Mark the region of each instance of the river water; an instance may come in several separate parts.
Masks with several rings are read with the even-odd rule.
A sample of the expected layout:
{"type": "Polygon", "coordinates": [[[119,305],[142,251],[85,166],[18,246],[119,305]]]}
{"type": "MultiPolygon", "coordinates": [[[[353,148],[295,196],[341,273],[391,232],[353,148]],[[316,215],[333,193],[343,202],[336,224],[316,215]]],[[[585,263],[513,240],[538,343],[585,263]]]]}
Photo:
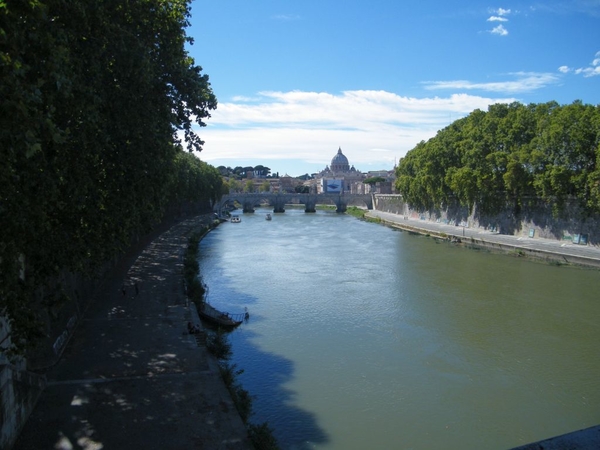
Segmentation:
{"type": "Polygon", "coordinates": [[[238,379],[253,396],[254,423],[268,422],[283,449],[505,449],[600,423],[600,271],[552,266],[513,257],[455,246],[328,211],[306,214],[302,209],[289,209],[266,222],[266,209],[243,215],[239,224],[224,223],[202,240],[199,253],[200,271],[209,288],[208,300],[217,308],[234,313],[248,309],[251,319],[229,335],[234,355],[231,361],[244,371],[238,379]]]}

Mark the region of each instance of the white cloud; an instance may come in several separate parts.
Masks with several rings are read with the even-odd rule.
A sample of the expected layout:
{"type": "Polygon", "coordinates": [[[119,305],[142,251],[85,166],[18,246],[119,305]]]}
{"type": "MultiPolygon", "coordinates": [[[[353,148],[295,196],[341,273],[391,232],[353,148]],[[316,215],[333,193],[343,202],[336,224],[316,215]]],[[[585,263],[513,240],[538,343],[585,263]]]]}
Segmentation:
{"type": "Polygon", "coordinates": [[[600,76],[600,51],[596,52],[596,53],[594,58],[588,67],[573,69],[568,69],[567,66],[561,66],[559,69],[560,72],[566,73],[571,71],[578,75],[582,75],[587,78],[587,77],[600,76]],[[563,68],[567,68],[568,70],[564,72],[563,68]]]}
{"type": "Polygon", "coordinates": [[[578,69],[574,72],[578,73],[583,73],[584,77],[589,77],[596,76],[600,75],[600,51],[595,54],[595,57],[590,66],[590,67],[578,69]]]}
{"type": "Polygon", "coordinates": [[[572,69],[567,66],[563,66],[565,65],[558,67],[559,72],[564,73],[569,73],[572,69]]]}
{"type": "Polygon", "coordinates": [[[583,76],[587,78],[588,77],[596,76],[600,75],[600,66],[595,66],[597,67],[592,67],[582,68],[576,69],[575,72],[577,74],[583,74],[583,76]]]}
{"type": "Polygon", "coordinates": [[[448,97],[431,97],[423,98],[405,97],[385,91],[356,90],[333,94],[322,92],[263,92],[256,95],[259,99],[250,103],[237,101],[221,102],[209,121],[207,127],[198,131],[206,143],[200,157],[211,164],[238,165],[238,161],[250,159],[278,171],[287,171],[294,175],[320,170],[326,166],[340,146],[356,169],[391,168],[396,160],[403,156],[419,142],[433,137],[441,128],[476,109],[486,109],[489,104],[501,102],[513,102],[514,98],[493,99],[465,94],[455,94],[448,97]],[[286,161],[296,161],[291,169],[285,168],[286,161]],[[313,170],[301,166],[311,164],[318,166],[313,170]]]}
{"type": "MultiPolygon", "coordinates": [[[[508,22],[508,20],[505,16],[509,15],[512,11],[509,9],[497,8],[499,9],[490,9],[489,12],[493,14],[486,20],[489,22],[508,22]]],[[[500,24],[490,30],[487,30],[489,33],[501,36],[505,36],[509,34],[508,30],[501,24],[500,24]]]]}
{"type": "Polygon", "coordinates": [[[505,36],[509,34],[507,29],[501,24],[488,31],[492,34],[496,34],[501,36],[505,36]]]}
{"type": "Polygon", "coordinates": [[[516,72],[508,75],[516,77],[516,80],[506,81],[478,83],[465,80],[439,81],[425,82],[426,89],[431,90],[451,89],[454,90],[479,90],[491,92],[497,92],[509,94],[514,94],[533,91],[557,83],[559,79],[557,75],[549,73],[516,72]]]}

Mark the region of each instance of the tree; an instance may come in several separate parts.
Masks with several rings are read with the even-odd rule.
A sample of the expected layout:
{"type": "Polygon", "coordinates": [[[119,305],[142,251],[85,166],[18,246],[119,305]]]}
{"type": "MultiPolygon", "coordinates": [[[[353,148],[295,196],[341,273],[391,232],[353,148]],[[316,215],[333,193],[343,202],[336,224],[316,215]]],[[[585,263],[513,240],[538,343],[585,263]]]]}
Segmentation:
{"type": "MultiPolygon", "coordinates": [[[[34,294],[62,271],[93,274],[100,265],[124,249],[133,235],[145,232],[161,219],[173,194],[172,189],[183,167],[190,173],[185,189],[196,188],[196,194],[215,199],[216,175],[205,166],[180,160],[183,149],[200,151],[203,143],[193,125],[202,127],[217,103],[207,77],[188,55],[185,45],[191,42],[185,34],[189,16],[189,2],[184,0],[141,0],[134,2],[98,2],[91,0],[38,0],[32,1],[0,1],[0,147],[3,159],[0,169],[0,313],[9,316],[15,346],[22,349],[35,334],[35,316],[42,307],[34,303],[34,294]],[[24,260],[25,277],[18,277],[24,260]]],[[[52,308],[52,302],[44,300],[44,308],[52,308]]]]}
{"type": "Polygon", "coordinates": [[[371,177],[364,180],[363,181],[364,184],[368,184],[372,185],[377,183],[380,182],[385,182],[386,180],[385,178],[378,176],[374,177],[371,177]]]}
{"type": "Polygon", "coordinates": [[[569,105],[561,106],[554,102],[524,106],[519,103],[492,105],[485,111],[477,110],[440,131],[429,141],[420,143],[406,155],[397,167],[396,186],[408,203],[418,208],[429,209],[455,199],[471,210],[476,203],[480,213],[494,213],[502,210],[512,201],[514,213],[519,214],[524,196],[536,195],[553,207],[556,214],[562,213],[567,200],[576,199],[586,216],[600,211],[599,186],[600,108],[577,101],[569,105]]]}
{"type": "Polygon", "coordinates": [[[241,192],[242,188],[241,187],[241,183],[237,180],[234,178],[230,178],[228,183],[229,191],[230,193],[234,193],[241,192]]]}
{"type": "Polygon", "coordinates": [[[263,177],[267,177],[270,173],[271,169],[262,165],[258,165],[253,168],[254,172],[258,174],[258,176],[263,177]]]}
{"type": "Polygon", "coordinates": [[[245,177],[245,173],[244,168],[240,166],[236,166],[233,170],[233,174],[235,175],[237,179],[241,179],[241,178],[245,177]]]}

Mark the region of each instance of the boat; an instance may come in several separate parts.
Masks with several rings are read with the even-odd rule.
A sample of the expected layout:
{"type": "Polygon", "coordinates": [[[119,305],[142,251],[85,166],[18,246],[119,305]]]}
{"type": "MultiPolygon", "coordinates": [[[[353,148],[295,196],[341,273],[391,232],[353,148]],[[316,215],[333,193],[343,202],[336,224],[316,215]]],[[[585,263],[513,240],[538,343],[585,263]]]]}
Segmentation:
{"type": "Polygon", "coordinates": [[[231,217],[230,222],[233,223],[239,223],[241,222],[241,218],[239,216],[235,215],[231,217]]]}
{"type": "Polygon", "coordinates": [[[209,303],[203,302],[198,311],[200,317],[216,325],[227,328],[234,328],[240,325],[244,319],[248,317],[248,312],[234,315],[220,311],[208,304],[209,303]]]}
{"type": "Polygon", "coordinates": [[[272,217],[270,213],[267,213],[265,219],[269,221],[272,220],[272,217]]]}

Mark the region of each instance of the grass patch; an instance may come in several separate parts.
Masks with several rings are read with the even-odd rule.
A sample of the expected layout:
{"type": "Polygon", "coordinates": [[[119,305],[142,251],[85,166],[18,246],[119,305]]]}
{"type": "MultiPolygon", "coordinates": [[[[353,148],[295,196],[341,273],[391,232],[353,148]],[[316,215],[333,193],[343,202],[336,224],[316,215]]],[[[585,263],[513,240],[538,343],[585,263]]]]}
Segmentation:
{"type": "Polygon", "coordinates": [[[346,209],[346,213],[360,219],[365,219],[365,215],[367,211],[361,208],[359,208],[355,206],[351,206],[346,209]]]}
{"type": "Polygon", "coordinates": [[[552,266],[565,266],[570,265],[566,262],[554,259],[552,259],[548,261],[548,264],[552,266]]]}
{"type": "Polygon", "coordinates": [[[316,210],[336,210],[338,206],[334,205],[318,204],[314,206],[316,210]]]}

